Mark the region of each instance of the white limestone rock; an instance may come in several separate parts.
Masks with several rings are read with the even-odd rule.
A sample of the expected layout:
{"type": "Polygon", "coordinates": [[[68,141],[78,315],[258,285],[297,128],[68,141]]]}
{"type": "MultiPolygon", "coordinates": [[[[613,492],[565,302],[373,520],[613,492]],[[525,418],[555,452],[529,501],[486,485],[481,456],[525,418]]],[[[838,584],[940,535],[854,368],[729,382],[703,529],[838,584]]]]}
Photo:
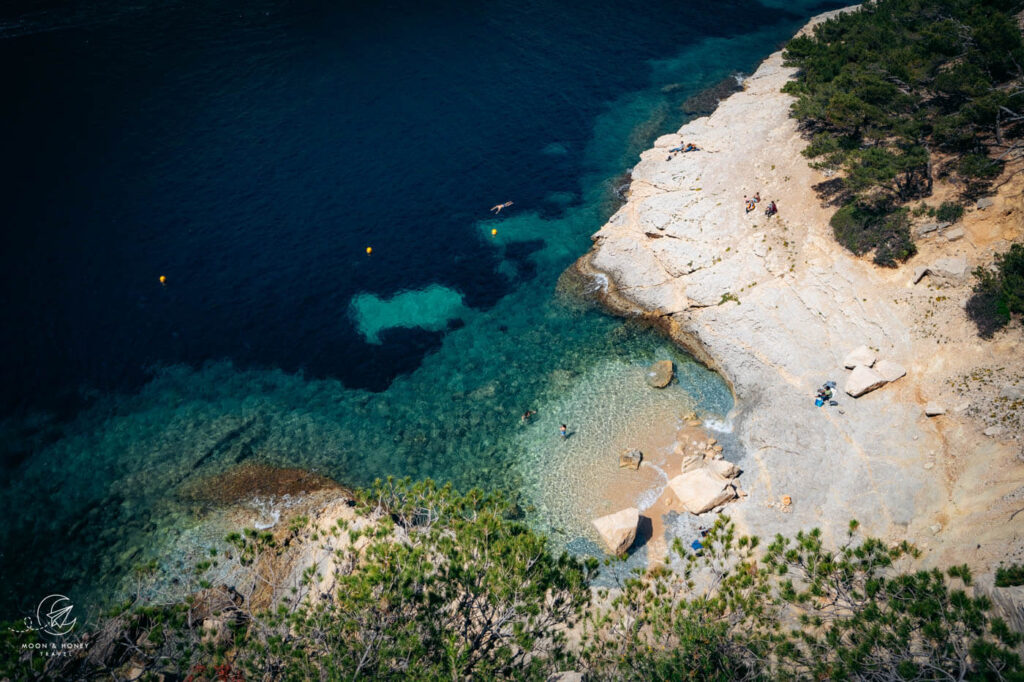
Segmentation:
{"type": "Polygon", "coordinates": [[[735,478],[739,475],[740,471],[736,465],[723,459],[712,459],[706,463],[706,468],[722,480],[727,480],[735,478]]]}
{"type": "Polygon", "coordinates": [[[875,364],[876,357],[875,353],[864,344],[849,353],[843,363],[844,367],[848,369],[853,369],[859,366],[870,367],[875,364]]]}
{"type": "Polygon", "coordinates": [[[623,555],[628,550],[635,540],[639,519],[639,509],[631,507],[609,515],[593,520],[593,524],[604,541],[610,553],[617,556],[623,555]]]}
{"type": "Polygon", "coordinates": [[[946,412],[945,408],[937,403],[933,402],[929,402],[925,408],[925,415],[929,417],[944,415],[946,412]]]}
{"type": "Polygon", "coordinates": [[[962,257],[945,257],[937,260],[930,265],[928,269],[930,276],[948,280],[954,282],[959,282],[963,280],[968,273],[968,264],[966,258],[962,257]]]}
{"type": "Polygon", "coordinates": [[[844,390],[849,395],[855,398],[859,397],[888,383],[885,378],[867,366],[859,365],[853,371],[847,379],[844,390]]]}
{"type": "Polygon", "coordinates": [[[669,481],[669,486],[678,498],[682,505],[692,514],[701,514],[736,498],[736,490],[730,483],[720,478],[706,468],[701,468],[678,476],[669,481]]]}
{"type": "Polygon", "coordinates": [[[896,381],[906,375],[907,371],[903,366],[895,362],[888,360],[880,360],[872,369],[885,379],[889,383],[896,381]]]}

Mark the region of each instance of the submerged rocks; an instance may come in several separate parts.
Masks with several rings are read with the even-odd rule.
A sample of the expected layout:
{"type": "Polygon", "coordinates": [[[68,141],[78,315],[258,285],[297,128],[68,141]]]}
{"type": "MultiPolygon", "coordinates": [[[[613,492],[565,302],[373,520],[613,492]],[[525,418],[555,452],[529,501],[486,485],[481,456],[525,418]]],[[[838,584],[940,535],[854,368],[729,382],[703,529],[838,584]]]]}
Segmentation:
{"type": "Polygon", "coordinates": [[[731,482],[724,480],[707,468],[701,468],[680,475],[670,480],[668,484],[686,510],[693,514],[701,514],[737,498],[737,492],[731,482]]]}
{"type": "Polygon", "coordinates": [[[640,450],[634,448],[622,452],[619,457],[619,468],[631,468],[635,470],[638,470],[642,461],[643,456],[640,450]]]}
{"type": "Polygon", "coordinates": [[[855,398],[861,396],[886,384],[886,379],[869,367],[862,365],[858,365],[853,370],[848,378],[844,387],[844,391],[849,395],[855,398]]]}
{"type": "Polygon", "coordinates": [[[669,360],[663,360],[655,363],[648,368],[646,375],[646,381],[651,387],[658,388],[664,388],[672,381],[674,370],[673,362],[669,360]]]}
{"type": "Polygon", "coordinates": [[[639,519],[639,510],[633,506],[609,515],[593,520],[592,523],[605,543],[610,553],[619,556],[625,553],[635,541],[639,519]]]}
{"type": "Polygon", "coordinates": [[[843,362],[843,366],[848,369],[853,369],[859,366],[870,367],[875,363],[876,356],[874,352],[864,344],[849,353],[843,362]]]}

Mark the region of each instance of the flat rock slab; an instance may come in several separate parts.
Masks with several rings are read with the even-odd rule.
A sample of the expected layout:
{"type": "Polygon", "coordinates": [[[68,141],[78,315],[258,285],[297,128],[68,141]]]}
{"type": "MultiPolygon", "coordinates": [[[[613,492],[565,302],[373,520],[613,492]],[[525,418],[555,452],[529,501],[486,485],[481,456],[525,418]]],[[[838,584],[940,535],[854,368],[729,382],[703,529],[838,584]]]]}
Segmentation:
{"type": "Polygon", "coordinates": [[[843,366],[848,369],[852,369],[858,366],[871,367],[875,362],[876,356],[874,352],[864,344],[849,353],[843,362],[843,366]]]}
{"type": "Polygon", "coordinates": [[[966,277],[968,270],[968,264],[966,258],[962,257],[947,257],[936,260],[928,268],[929,274],[934,277],[944,278],[955,281],[960,281],[966,277]]]}
{"type": "Polygon", "coordinates": [[[700,468],[676,477],[669,481],[669,485],[687,511],[693,514],[702,514],[737,497],[736,489],[727,481],[720,478],[706,468],[700,468]]]}
{"type": "Polygon", "coordinates": [[[593,524],[604,541],[610,553],[617,556],[623,555],[632,545],[635,540],[639,521],[639,510],[633,506],[615,513],[593,520],[593,524]]]}
{"type": "Polygon", "coordinates": [[[946,240],[949,241],[955,241],[960,239],[964,237],[966,233],[964,227],[958,227],[946,231],[943,233],[946,240]]]}
{"type": "Polygon", "coordinates": [[[895,362],[888,360],[880,360],[872,369],[881,376],[888,382],[893,382],[901,378],[906,375],[907,371],[903,366],[895,362]]]}
{"type": "Polygon", "coordinates": [[[844,389],[846,393],[855,398],[859,397],[888,383],[884,377],[867,366],[860,365],[854,368],[847,380],[844,389]]]}
{"type": "Polygon", "coordinates": [[[929,402],[925,408],[925,415],[930,417],[942,415],[946,413],[946,409],[937,403],[933,402],[929,402]]]}

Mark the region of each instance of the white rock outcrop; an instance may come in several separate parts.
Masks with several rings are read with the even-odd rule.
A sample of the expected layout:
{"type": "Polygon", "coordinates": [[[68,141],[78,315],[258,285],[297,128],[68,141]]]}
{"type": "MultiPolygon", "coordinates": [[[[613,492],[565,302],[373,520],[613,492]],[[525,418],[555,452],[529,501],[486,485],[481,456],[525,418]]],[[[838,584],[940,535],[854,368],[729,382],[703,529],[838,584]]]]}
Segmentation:
{"type": "Polygon", "coordinates": [[[902,365],[890,360],[879,360],[872,369],[890,383],[895,381],[901,378],[907,374],[907,370],[902,365]]]}
{"type": "Polygon", "coordinates": [[[849,395],[855,398],[859,397],[888,383],[884,377],[867,366],[858,365],[851,373],[847,379],[843,390],[849,395]]]}
{"type": "Polygon", "coordinates": [[[962,257],[946,257],[935,260],[928,268],[929,275],[934,278],[939,278],[949,280],[955,282],[959,282],[965,279],[968,272],[968,264],[966,258],[962,257]]]}
{"type": "Polygon", "coordinates": [[[639,521],[639,510],[633,506],[609,515],[593,520],[592,523],[605,543],[610,553],[617,556],[623,555],[628,550],[635,540],[639,521]]]}
{"type": "Polygon", "coordinates": [[[705,468],[716,476],[723,480],[727,480],[735,478],[740,474],[740,469],[734,464],[723,459],[713,459],[706,463],[705,468]]]}
{"type": "Polygon", "coordinates": [[[926,416],[932,417],[942,415],[946,413],[946,411],[944,407],[935,402],[929,402],[926,406],[924,411],[926,416]]]}
{"type": "Polygon", "coordinates": [[[849,353],[843,362],[843,366],[848,369],[853,369],[858,366],[870,367],[875,364],[876,356],[875,352],[865,345],[861,345],[849,353]]]}

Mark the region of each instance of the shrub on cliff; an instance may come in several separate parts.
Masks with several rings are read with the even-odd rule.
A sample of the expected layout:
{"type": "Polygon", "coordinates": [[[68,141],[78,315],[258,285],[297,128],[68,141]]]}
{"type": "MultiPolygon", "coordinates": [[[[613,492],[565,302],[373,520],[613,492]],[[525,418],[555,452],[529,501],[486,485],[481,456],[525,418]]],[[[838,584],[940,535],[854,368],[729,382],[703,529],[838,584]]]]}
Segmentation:
{"type": "MultiPolygon", "coordinates": [[[[792,110],[811,140],[805,151],[815,167],[838,170],[841,187],[829,186],[833,195],[893,208],[931,194],[936,158],[944,159],[940,172],[959,184],[966,197],[980,195],[1003,169],[1003,159],[1024,145],[1024,43],[1014,15],[1024,6],[1020,1],[981,2],[977,0],[879,0],[818,25],[811,34],[791,39],[784,53],[785,63],[800,68],[797,78],[783,88],[796,97],[792,110]]],[[[881,260],[902,260],[908,251],[891,247],[881,260]]]]}
{"type": "MultiPolygon", "coordinates": [[[[212,612],[208,593],[181,602],[135,605],[99,624],[85,656],[46,660],[19,650],[16,636],[0,637],[0,679],[85,679],[123,675],[130,669],[187,680],[498,679],[543,680],[558,669],[581,669],[593,680],[874,679],[1022,679],[1024,668],[1014,652],[1022,637],[988,615],[989,601],[969,594],[971,576],[966,567],[914,572],[901,565],[917,554],[912,546],[859,537],[853,522],[846,543],[829,549],[817,529],[788,538],[778,536],[764,549],[756,538],[738,536],[728,517],[718,517],[697,554],[674,542],[674,570],[660,568],[622,580],[617,591],[597,590],[598,605],[591,604],[590,584],[596,565],[552,555],[541,537],[508,517],[509,507],[502,499],[473,492],[463,496],[429,483],[388,482],[359,497],[364,516],[378,520],[351,534],[358,544],[342,550],[333,599],[307,598],[304,589],[320,578],[311,570],[293,597],[285,595],[273,609],[256,609],[237,590],[224,588],[228,599],[212,612]],[[206,617],[218,619],[226,627],[203,630],[206,617]]],[[[275,556],[292,535],[272,541],[255,532],[235,536],[234,544],[248,559],[237,585],[274,580],[264,557],[275,556]]]]}
{"type": "Polygon", "coordinates": [[[759,555],[756,538],[737,537],[729,520],[721,516],[703,541],[699,557],[676,544],[674,551],[684,564],[681,574],[662,569],[647,577],[627,581],[609,609],[591,620],[582,660],[598,679],[662,680],[796,679],[871,680],[1019,679],[1024,673],[1019,656],[1012,650],[1021,643],[1021,635],[1010,631],[1002,620],[987,618],[988,599],[970,596],[971,575],[965,565],[947,570],[901,572],[898,565],[917,551],[906,543],[891,547],[878,539],[856,537],[856,522],[851,522],[849,540],[839,549],[827,549],[818,530],[788,538],[778,537],[759,555]]]}
{"type": "Polygon", "coordinates": [[[909,211],[905,208],[891,212],[887,203],[877,204],[855,201],[840,208],[830,220],[834,235],[838,242],[857,255],[861,255],[874,251],[874,263],[891,268],[915,254],[917,250],[911,238],[909,218],[909,211]]]}
{"type": "Polygon", "coordinates": [[[968,315],[977,326],[980,336],[988,338],[1008,324],[1014,314],[1024,314],[1024,245],[1014,243],[1007,252],[996,256],[994,269],[979,267],[973,273],[977,281],[974,287],[974,292],[967,305],[968,315]]]}

